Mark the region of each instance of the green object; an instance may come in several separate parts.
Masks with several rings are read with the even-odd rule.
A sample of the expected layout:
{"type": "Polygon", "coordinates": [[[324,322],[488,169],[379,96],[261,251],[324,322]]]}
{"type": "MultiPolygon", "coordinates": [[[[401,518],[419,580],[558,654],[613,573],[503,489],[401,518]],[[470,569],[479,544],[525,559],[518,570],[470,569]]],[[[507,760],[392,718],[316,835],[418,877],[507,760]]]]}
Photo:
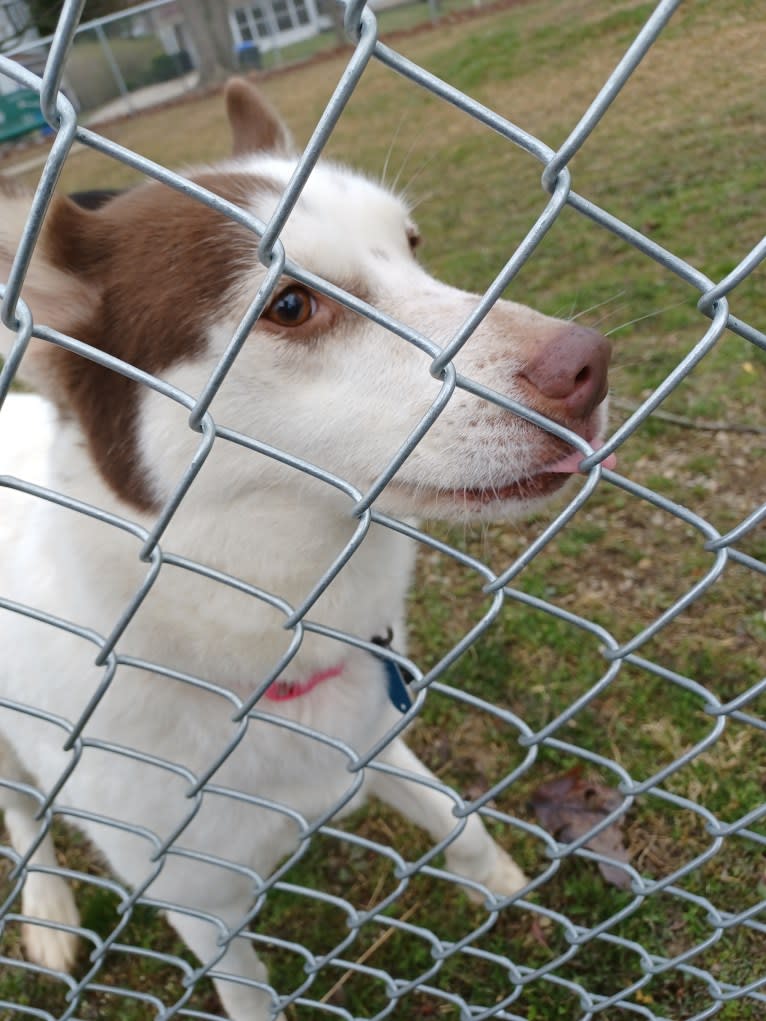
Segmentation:
{"type": "Polygon", "coordinates": [[[12,140],[47,126],[47,123],[40,109],[39,93],[30,89],[22,89],[7,95],[0,96],[0,143],[12,140]]]}

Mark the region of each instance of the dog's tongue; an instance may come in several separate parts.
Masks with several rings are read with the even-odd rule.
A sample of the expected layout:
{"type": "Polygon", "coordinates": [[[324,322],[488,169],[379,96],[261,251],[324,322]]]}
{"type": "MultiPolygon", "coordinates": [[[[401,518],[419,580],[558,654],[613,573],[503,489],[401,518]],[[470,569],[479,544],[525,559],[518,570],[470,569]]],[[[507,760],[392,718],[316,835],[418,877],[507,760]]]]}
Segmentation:
{"type": "MultiPolygon", "coordinates": [[[[549,466],[544,469],[546,473],[560,473],[567,474],[578,473],[580,463],[584,460],[585,456],[581,451],[575,450],[571,454],[549,466]]],[[[606,457],[602,463],[602,467],[609,469],[614,469],[618,463],[615,454],[611,453],[606,457]]],[[[592,443],[595,451],[603,444],[597,443],[592,443]]]]}

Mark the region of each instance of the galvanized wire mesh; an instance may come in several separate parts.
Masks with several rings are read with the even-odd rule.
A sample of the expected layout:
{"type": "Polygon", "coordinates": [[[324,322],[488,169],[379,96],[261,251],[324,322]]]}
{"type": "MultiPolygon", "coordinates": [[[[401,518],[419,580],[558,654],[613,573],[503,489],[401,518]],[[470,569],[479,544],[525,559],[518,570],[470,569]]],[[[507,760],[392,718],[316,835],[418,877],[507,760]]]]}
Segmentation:
{"type": "MultiPolygon", "coordinates": [[[[473,812],[515,831],[542,848],[548,860],[521,899],[487,899],[482,923],[449,940],[395,910],[408,886],[423,877],[450,878],[435,862],[439,847],[412,861],[407,849],[336,828],[329,818],[298,822],[302,836],[296,852],[269,878],[252,876],[257,902],[243,922],[256,949],[276,948],[300,962],[301,979],[272,993],[275,1012],[295,1006],[298,1016],[357,1017],[329,996],[317,994],[319,976],[352,974],[379,988],[381,1005],[364,1017],[430,1016],[415,1012],[413,995],[429,1003],[434,1017],[526,1019],[525,989],[546,983],[570,995],[568,1017],[677,1017],[648,994],[655,979],[673,972],[707,986],[707,1004],[695,1019],[766,1004],[763,960],[753,960],[738,983],[719,978],[706,953],[734,930],[765,934],[763,890],[755,891],[747,907],[733,912],[688,889],[683,881],[715,858],[725,841],[737,838],[761,855],[766,840],[758,825],[766,811],[764,804],[723,822],[699,799],[676,794],[665,782],[712,747],[733,724],[766,730],[754,704],[766,688],[766,678],[723,703],[706,687],[643,655],[648,643],[697,600],[734,564],[763,577],[766,565],[740,547],[766,515],[766,505],[758,506],[723,536],[705,517],[600,464],[629,438],[729,330],[764,351],[766,334],[729,312],[729,297],[766,256],[765,239],[719,282],[573,191],[569,165],[657,38],[681,0],[659,3],[558,152],[377,40],[375,16],[362,0],[345,4],[346,26],[355,48],[269,224],[264,224],[166,169],[81,126],[59,83],[83,3],[66,2],[42,80],[0,58],[0,72],[40,92],[41,106],[56,135],[3,296],[3,322],[14,325],[16,341],[0,376],[0,401],[6,395],[32,334],[98,361],[189,410],[189,428],[199,433],[198,452],[150,531],[27,481],[4,477],[0,483],[125,531],[137,540],[147,576],[109,634],[102,635],[0,597],[0,607],[69,631],[92,643],[102,679],[80,720],[48,719],[73,755],[58,785],[43,794],[27,789],[37,799],[43,833],[57,816],[56,796],[85,748],[100,745],[88,736],[87,724],[120,664],[161,673],[157,666],[121,656],[118,641],[162,570],[192,571],[271,603],[294,634],[283,661],[246,703],[220,688],[214,693],[230,702],[239,728],[223,756],[230,754],[260,711],[257,701],[309,630],[373,651],[366,637],[335,634],[310,619],[315,601],[357,549],[372,521],[393,528],[476,574],[490,598],[489,609],[425,675],[414,663],[413,706],[402,720],[400,730],[437,694],[480,710],[506,726],[522,750],[511,770],[473,800],[451,789],[457,824],[473,812]],[[536,422],[542,418],[456,372],[453,358],[568,205],[699,292],[700,333],[698,342],[596,453],[563,429],[559,433],[588,454],[589,478],[580,491],[501,574],[423,530],[380,514],[374,501],[458,388],[468,391],[536,422]],[[543,211],[467,321],[444,348],[290,262],[280,241],[281,230],[369,62],[375,60],[489,127],[542,164],[542,184],[550,196],[543,211]],[[44,326],[34,325],[19,292],[57,177],[75,142],[91,147],[226,213],[260,234],[259,256],[269,273],[204,391],[197,398],[44,326]],[[285,271],[385,326],[432,356],[431,373],[443,385],[429,412],[366,494],[316,466],[220,427],[209,408],[251,327],[285,271]],[[358,524],[354,534],[299,607],[162,549],[164,531],[217,440],[238,443],[333,485],[349,496],[358,524]],[[530,769],[544,748],[568,754],[610,778],[622,796],[597,829],[623,817],[638,797],[695,816],[705,834],[704,846],[658,880],[649,879],[627,863],[631,894],[619,911],[590,926],[545,905],[534,896],[572,855],[608,863],[608,856],[585,847],[593,833],[562,844],[537,825],[499,808],[494,800],[530,769]],[[519,574],[572,520],[597,488],[609,485],[688,527],[709,556],[709,568],[647,626],[622,643],[598,624],[513,586],[519,574]],[[582,633],[603,648],[603,674],[565,709],[537,730],[508,710],[445,681],[444,672],[485,633],[509,601],[524,604],[582,633]],[[568,741],[566,727],[628,668],[683,690],[709,722],[702,737],[639,781],[617,761],[568,741]],[[352,859],[355,849],[385,857],[393,865],[397,883],[364,911],[336,894],[293,883],[288,870],[306,854],[315,839],[337,840],[352,859]],[[260,927],[263,896],[274,892],[301,900],[307,913],[328,907],[346,917],[347,935],[322,954],[260,927]],[[621,925],[652,899],[677,898],[698,918],[695,940],[675,953],[668,939],[657,952],[622,934],[621,925]],[[563,936],[563,945],[540,967],[531,967],[483,941],[502,913],[513,912],[528,926],[552,924],[563,936]],[[635,980],[609,993],[592,991],[583,950],[618,946],[635,961],[635,980]],[[362,939],[389,939],[392,933],[419,946],[418,964],[407,977],[390,973],[356,951],[362,939]],[[491,1004],[454,991],[444,976],[456,963],[468,975],[476,965],[497,967],[501,992],[491,1004]]],[[[128,890],[114,880],[49,865],[49,870],[114,891],[120,911],[107,936],[85,933],[93,948],[87,965],[71,977],[13,957],[2,958],[3,968],[49,976],[62,983],[67,1002],[57,1017],[77,1018],[89,993],[109,994],[118,1005],[113,1016],[142,1005],[148,1017],[213,1017],[188,1001],[202,978],[216,975],[216,960],[200,966],[174,954],[125,943],[125,931],[140,904],[158,905],[142,888],[128,890]],[[108,962],[116,951],[178,968],[185,991],[169,1003],[159,989],[116,986],[108,977],[108,962]]],[[[158,870],[198,808],[203,792],[246,799],[245,795],[215,786],[216,761],[202,777],[159,759],[153,765],[188,782],[189,811],[172,835],[153,849],[158,870]]],[[[33,847],[24,854],[6,847],[1,852],[13,865],[11,889],[0,910],[4,926],[20,923],[17,898],[33,847]]],[[[324,735],[347,758],[354,780],[344,800],[352,799],[364,768],[374,768],[375,748],[363,758],[324,735]]],[[[33,1003],[5,1001],[0,1006],[7,1017],[55,1017],[33,1003]]],[[[166,676],[213,690],[204,680],[165,669],[166,676]]],[[[111,754],[150,760],[138,750],[111,747],[111,754]]],[[[221,926],[222,946],[237,934],[221,926]]],[[[8,705],[4,707],[39,714],[35,707],[8,705]]]]}

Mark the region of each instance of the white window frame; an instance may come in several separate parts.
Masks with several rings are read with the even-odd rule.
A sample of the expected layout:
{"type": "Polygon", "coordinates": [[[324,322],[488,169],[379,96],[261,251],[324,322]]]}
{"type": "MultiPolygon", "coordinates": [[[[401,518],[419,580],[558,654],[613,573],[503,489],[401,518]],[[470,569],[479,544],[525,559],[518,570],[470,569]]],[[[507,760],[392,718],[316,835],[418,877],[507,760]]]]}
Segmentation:
{"type": "Polygon", "coordinates": [[[277,46],[289,45],[317,34],[320,30],[320,22],[315,0],[299,0],[300,6],[305,10],[308,20],[302,23],[298,16],[298,8],[294,0],[283,0],[287,12],[291,22],[291,27],[286,29],[279,28],[271,0],[255,0],[255,2],[241,3],[229,10],[229,19],[232,35],[236,48],[251,41],[264,51],[277,46]],[[240,22],[243,15],[253,40],[244,40],[240,22]],[[260,10],[264,16],[262,21],[255,16],[255,9],[260,10]],[[261,23],[268,26],[265,34],[258,30],[261,23]]]}

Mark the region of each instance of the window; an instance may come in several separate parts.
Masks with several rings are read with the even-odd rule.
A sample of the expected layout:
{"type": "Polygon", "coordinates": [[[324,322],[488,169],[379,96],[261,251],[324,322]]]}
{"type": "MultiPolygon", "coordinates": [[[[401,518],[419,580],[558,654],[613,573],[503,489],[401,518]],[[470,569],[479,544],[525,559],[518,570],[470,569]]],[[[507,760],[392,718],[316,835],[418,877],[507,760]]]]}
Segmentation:
{"type": "Polygon", "coordinates": [[[299,30],[301,36],[305,35],[304,28],[312,23],[312,7],[308,0],[260,0],[260,2],[236,8],[232,12],[233,16],[232,25],[237,43],[268,39],[276,33],[288,33],[299,30]]]}
{"type": "Polygon", "coordinates": [[[273,0],[273,9],[276,19],[278,28],[282,31],[289,31],[293,26],[293,20],[286,0],[273,0]]]}
{"type": "Polygon", "coordinates": [[[254,4],[247,7],[236,8],[234,12],[237,42],[252,42],[262,39],[268,38],[271,34],[266,10],[258,4],[254,4]]]}
{"type": "Polygon", "coordinates": [[[306,0],[292,0],[293,7],[295,12],[296,24],[303,25],[309,24],[310,20],[311,20],[307,5],[306,0]]]}
{"type": "Polygon", "coordinates": [[[239,9],[235,13],[237,28],[241,42],[249,42],[253,41],[253,34],[247,14],[243,9],[239,9]]]}

